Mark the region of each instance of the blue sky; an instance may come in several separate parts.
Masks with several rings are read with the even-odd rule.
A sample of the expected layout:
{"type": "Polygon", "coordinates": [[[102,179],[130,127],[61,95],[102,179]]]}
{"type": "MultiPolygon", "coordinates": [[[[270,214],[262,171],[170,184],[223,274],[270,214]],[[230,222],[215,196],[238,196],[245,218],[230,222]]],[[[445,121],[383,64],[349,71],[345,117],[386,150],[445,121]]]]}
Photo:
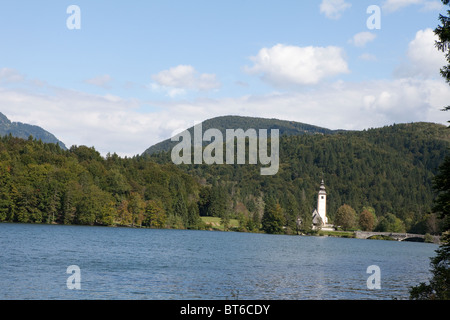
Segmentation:
{"type": "Polygon", "coordinates": [[[432,31],[438,24],[437,16],[446,9],[436,0],[390,0],[372,1],[330,0],[304,1],[283,0],[273,1],[254,0],[228,1],[97,1],[30,1],[16,0],[0,4],[0,111],[12,120],[40,125],[54,134],[68,145],[92,145],[102,153],[115,152],[121,155],[139,154],[152,144],[171,136],[172,132],[192,125],[196,121],[227,114],[268,117],[304,122],[333,129],[362,129],[404,122],[423,121],[446,123],[446,114],[439,111],[450,100],[450,87],[439,77],[439,69],[445,62],[443,55],[433,47],[434,35],[432,31]],[[367,28],[367,7],[374,4],[381,9],[381,28],[372,30],[367,28]],[[80,7],[81,29],[67,29],[66,20],[72,15],[65,12],[71,4],[80,7]]]}

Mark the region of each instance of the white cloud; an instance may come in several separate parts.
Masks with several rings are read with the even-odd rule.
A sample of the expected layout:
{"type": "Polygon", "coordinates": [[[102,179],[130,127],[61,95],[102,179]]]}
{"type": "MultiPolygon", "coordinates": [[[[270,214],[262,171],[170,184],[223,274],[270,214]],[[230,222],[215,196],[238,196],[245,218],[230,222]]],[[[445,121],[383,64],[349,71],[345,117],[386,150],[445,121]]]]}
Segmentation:
{"type": "Polygon", "coordinates": [[[170,96],[174,96],[186,93],[187,90],[204,91],[220,88],[221,84],[217,79],[215,74],[205,74],[207,73],[199,74],[191,65],[178,65],[178,66],[159,72],[158,74],[152,75],[152,80],[156,82],[151,84],[151,88],[155,90],[162,90],[167,91],[170,96]]]}
{"type": "Polygon", "coordinates": [[[9,83],[13,83],[22,82],[25,80],[25,76],[21,74],[16,70],[11,68],[1,68],[0,71],[0,83],[5,83],[3,84],[9,83]]]}
{"type": "Polygon", "coordinates": [[[107,74],[99,76],[89,79],[85,80],[86,83],[99,87],[107,89],[111,88],[110,87],[110,82],[113,80],[111,76],[107,74]]]}
{"type": "Polygon", "coordinates": [[[104,155],[108,152],[115,152],[122,156],[140,154],[153,144],[168,138],[175,129],[187,128],[200,121],[217,116],[230,114],[282,119],[308,123],[334,129],[361,129],[405,122],[424,121],[446,123],[446,119],[441,110],[450,100],[450,88],[443,79],[402,78],[404,79],[370,81],[359,83],[349,83],[340,81],[293,92],[262,95],[250,95],[234,98],[157,101],[144,101],[109,95],[96,95],[59,88],[46,88],[45,93],[38,93],[38,89],[27,88],[23,89],[0,88],[0,110],[13,121],[36,124],[53,133],[69,147],[74,144],[93,146],[104,155]],[[139,107],[144,104],[157,105],[159,109],[145,112],[139,107]]]}
{"type": "Polygon", "coordinates": [[[356,34],[349,40],[349,44],[350,43],[357,47],[364,47],[367,43],[372,41],[376,38],[376,34],[375,34],[371,32],[361,32],[356,34]]]}
{"type": "Polygon", "coordinates": [[[305,85],[316,84],[326,78],[349,72],[348,66],[341,48],[332,46],[326,47],[316,47],[310,46],[306,47],[290,46],[278,44],[270,48],[262,48],[256,56],[250,58],[255,64],[251,67],[246,67],[244,70],[250,74],[256,74],[261,75],[262,80],[279,87],[286,87],[294,85],[305,85]]]}
{"type": "MultiPolygon", "coordinates": [[[[439,75],[439,69],[445,61],[434,45],[435,36],[431,29],[417,31],[406,52],[408,63],[398,69],[398,78],[354,83],[341,81],[333,82],[323,80],[349,71],[342,49],[335,47],[302,47],[279,45],[269,48],[264,48],[253,58],[254,66],[245,68],[247,72],[258,75],[271,84],[296,89],[283,93],[273,93],[265,95],[248,95],[234,98],[157,101],[145,101],[137,99],[127,99],[114,95],[97,95],[50,86],[38,80],[30,81],[16,69],[0,68],[0,111],[12,120],[38,125],[51,132],[69,147],[74,144],[93,146],[104,155],[109,152],[130,156],[141,153],[150,146],[169,137],[175,129],[191,127],[196,122],[217,116],[230,114],[281,119],[308,123],[333,129],[357,130],[399,123],[425,121],[446,124],[447,116],[440,110],[450,102],[450,88],[439,75]],[[143,105],[159,106],[151,111],[144,111],[143,105]],[[321,84],[307,87],[303,84],[321,84]]],[[[154,75],[155,85],[162,89],[181,90],[208,90],[218,85],[214,75],[207,82],[208,76],[200,75],[190,66],[179,66],[154,75]]],[[[375,57],[368,54],[359,58],[370,60],[375,57]]]]}
{"type": "Polygon", "coordinates": [[[397,79],[391,80],[368,81],[363,83],[353,83],[339,82],[328,84],[303,92],[275,93],[266,95],[212,100],[199,100],[181,103],[173,102],[165,104],[165,108],[185,115],[186,128],[192,125],[195,120],[201,120],[220,115],[235,114],[245,116],[253,116],[282,119],[307,123],[334,129],[360,130],[365,128],[376,127],[398,123],[426,121],[446,124],[444,113],[440,110],[450,102],[450,88],[443,80],[397,79]]]}
{"type": "Polygon", "coordinates": [[[161,125],[159,121],[169,121],[170,119],[147,114],[142,114],[138,112],[140,104],[138,100],[132,99],[125,99],[110,95],[95,95],[67,89],[46,87],[45,93],[39,93],[37,88],[20,89],[0,88],[0,112],[4,113],[11,121],[17,121],[37,125],[52,133],[69,147],[73,145],[82,145],[93,146],[104,154],[108,152],[116,152],[123,155],[132,155],[137,153],[149,143],[150,137],[158,137],[157,132],[161,125]]]}
{"type": "Polygon", "coordinates": [[[386,0],[383,5],[383,10],[387,11],[388,12],[394,12],[403,8],[407,7],[411,5],[421,5],[421,11],[428,11],[439,10],[442,8],[442,4],[440,1],[434,0],[436,1],[418,0],[386,0]]]}
{"type": "Polygon", "coordinates": [[[320,12],[324,14],[327,18],[334,19],[339,19],[344,11],[350,8],[351,4],[344,1],[346,0],[323,0],[320,5],[320,12]]]}
{"type": "Polygon", "coordinates": [[[416,33],[415,37],[409,44],[407,54],[408,61],[396,69],[394,73],[397,77],[420,77],[427,78],[440,76],[439,71],[442,66],[446,65],[446,61],[444,53],[438,50],[435,46],[435,42],[438,38],[432,29],[429,28],[424,30],[420,30],[416,33]]]}

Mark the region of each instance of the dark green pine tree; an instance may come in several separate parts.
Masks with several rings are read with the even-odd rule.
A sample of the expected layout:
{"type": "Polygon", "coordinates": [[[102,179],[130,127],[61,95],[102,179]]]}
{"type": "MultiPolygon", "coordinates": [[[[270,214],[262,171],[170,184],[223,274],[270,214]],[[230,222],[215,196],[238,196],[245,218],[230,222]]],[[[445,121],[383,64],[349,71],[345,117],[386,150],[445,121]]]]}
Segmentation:
{"type": "MultiPolygon", "coordinates": [[[[447,15],[440,14],[439,19],[441,23],[435,30],[435,34],[440,38],[436,43],[437,48],[445,53],[448,64],[440,70],[442,76],[450,85],[450,25],[450,10],[447,10],[447,15]]],[[[445,5],[449,4],[450,0],[441,0],[445,5]]],[[[446,106],[445,110],[450,110],[450,106],[446,106]]]]}
{"type": "Polygon", "coordinates": [[[270,197],[266,200],[265,205],[264,212],[261,223],[262,223],[262,228],[264,232],[271,234],[281,234],[284,232],[283,228],[285,224],[285,219],[282,208],[281,208],[280,204],[270,197]]]}
{"type": "Polygon", "coordinates": [[[6,221],[9,215],[10,208],[12,205],[12,200],[10,196],[11,180],[10,174],[8,168],[5,166],[0,166],[0,222],[5,221],[6,221]]]}
{"type": "MultiPolygon", "coordinates": [[[[440,168],[440,170],[434,181],[434,187],[438,194],[434,208],[434,212],[438,213],[444,224],[444,231],[441,238],[442,243],[436,252],[437,254],[431,261],[431,271],[433,276],[429,284],[422,283],[418,286],[412,288],[410,293],[411,299],[428,300],[450,300],[450,156],[448,154],[440,168]]],[[[441,74],[450,85],[450,10],[447,10],[447,16],[442,15],[438,16],[441,23],[435,30],[436,35],[440,38],[436,43],[437,48],[445,52],[448,64],[441,69],[441,74]]],[[[449,0],[441,0],[445,5],[449,5],[449,0]]],[[[450,105],[443,110],[450,111],[450,105]]]]}
{"type": "Polygon", "coordinates": [[[412,299],[423,300],[450,300],[450,232],[449,234],[450,226],[450,156],[447,157],[442,165],[441,165],[439,174],[435,177],[435,189],[439,192],[434,209],[435,212],[439,214],[443,221],[445,231],[443,232],[441,240],[442,243],[436,251],[437,255],[431,259],[431,271],[433,276],[429,284],[422,283],[417,286],[412,288],[410,292],[410,296],[412,299]]]}
{"type": "Polygon", "coordinates": [[[175,201],[173,206],[173,210],[176,217],[181,220],[184,227],[186,227],[188,223],[188,210],[184,197],[182,193],[178,193],[175,197],[175,201]]]}

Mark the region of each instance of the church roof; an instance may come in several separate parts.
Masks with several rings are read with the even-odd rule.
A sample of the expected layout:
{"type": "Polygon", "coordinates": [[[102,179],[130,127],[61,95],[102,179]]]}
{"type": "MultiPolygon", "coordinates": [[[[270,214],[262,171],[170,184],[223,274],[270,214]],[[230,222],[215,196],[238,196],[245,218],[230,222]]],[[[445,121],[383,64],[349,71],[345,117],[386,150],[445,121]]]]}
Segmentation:
{"type": "Polygon", "coordinates": [[[312,218],[312,223],[316,225],[320,224],[324,223],[323,222],[317,210],[318,209],[314,209],[313,214],[312,212],[313,220],[312,218]]]}
{"type": "Polygon", "coordinates": [[[322,180],[319,192],[319,194],[324,194],[326,195],[325,187],[323,179],[322,180]]]}

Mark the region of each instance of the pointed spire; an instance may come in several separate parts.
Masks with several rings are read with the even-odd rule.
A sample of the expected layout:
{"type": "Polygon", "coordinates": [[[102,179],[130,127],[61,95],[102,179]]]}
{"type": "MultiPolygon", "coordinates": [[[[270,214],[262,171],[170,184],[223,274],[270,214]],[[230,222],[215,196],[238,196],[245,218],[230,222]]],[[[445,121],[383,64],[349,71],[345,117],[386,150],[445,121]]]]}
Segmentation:
{"type": "Polygon", "coordinates": [[[322,179],[320,187],[320,189],[319,193],[324,194],[326,194],[325,189],[324,180],[322,179]]]}

